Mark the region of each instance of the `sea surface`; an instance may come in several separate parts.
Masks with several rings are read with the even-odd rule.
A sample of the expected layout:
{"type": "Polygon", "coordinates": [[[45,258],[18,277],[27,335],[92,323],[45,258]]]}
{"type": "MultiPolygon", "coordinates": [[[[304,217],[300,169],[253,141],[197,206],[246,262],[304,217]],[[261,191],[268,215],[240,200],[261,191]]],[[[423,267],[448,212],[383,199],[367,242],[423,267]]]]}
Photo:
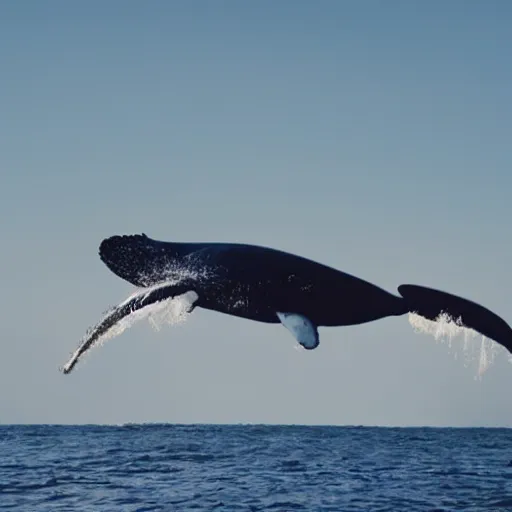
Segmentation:
{"type": "Polygon", "coordinates": [[[311,511],[512,511],[512,429],[462,429],[236,425],[151,425],[114,426],[0,426],[0,510],[17,510],[25,512],[94,511],[282,511],[306,510],[311,511]]]}

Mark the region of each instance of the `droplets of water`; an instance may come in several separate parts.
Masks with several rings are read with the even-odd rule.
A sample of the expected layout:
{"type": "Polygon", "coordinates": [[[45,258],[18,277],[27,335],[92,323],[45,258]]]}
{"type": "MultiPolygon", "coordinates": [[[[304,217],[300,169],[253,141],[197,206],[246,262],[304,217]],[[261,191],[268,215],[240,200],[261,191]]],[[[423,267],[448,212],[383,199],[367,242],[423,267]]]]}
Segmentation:
{"type": "Polygon", "coordinates": [[[202,282],[213,279],[216,270],[213,267],[204,265],[200,261],[196,261],[191,257],[185,263],[182,261],[173,261],[169,262],[163,267],[159,264],[155,266],[152,270],[140,273],[137,280],[142,283],[145,287],[149,287],[155,284],[159,284],[164,282],[170,284],[177,284],[186,280],[198,282],[202,282]]]}
{"type": "Polygon", "coordinates": [[[153,305],[155,307],[148,307],[148,321],[154,330],[159,331],[163,325],[176,325],[185,322],[188,318],[192,304],[198,299],[198,295],[193,290],[185,294],[175,298],[164,301],[153,305]]]}
{"type": "Polygon", "coordinates": [[[480,378],[494,362],[496,355],[503,349],[498,344],[464,325],[460,318],[455,319],[446,313],[442,313],[437,317],[435,321],[429,320],[415,313],[409,313],[409,322],[415,332],[428,334],[434,337],[437,342],[447,342],[450,353],[453,351],[455,359],[458,359],[458,355],[461,351],[465,367],[469,366],[473,363],[477,363],[477,377],[480,378]]]}

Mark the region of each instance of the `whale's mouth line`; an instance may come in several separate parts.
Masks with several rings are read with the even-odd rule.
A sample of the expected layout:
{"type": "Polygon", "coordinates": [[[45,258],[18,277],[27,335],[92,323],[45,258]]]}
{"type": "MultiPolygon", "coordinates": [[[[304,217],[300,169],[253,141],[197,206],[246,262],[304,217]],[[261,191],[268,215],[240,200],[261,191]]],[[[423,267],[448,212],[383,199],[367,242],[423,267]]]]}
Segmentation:
{"type": "Polygon", "coordinates": [[[189,283],[177,284],[171,281],[138,290],[120,303],[106,311],[100,320],[93,327],[89,328],[76,349],[61,369],[64,374],[69,374],[82,357],[93,348],[102,344],[106,341],[118,336],[139,321],[147,318],[156,330],[164,323],[176,324],[185,320],[199,297],[189,283]]]}

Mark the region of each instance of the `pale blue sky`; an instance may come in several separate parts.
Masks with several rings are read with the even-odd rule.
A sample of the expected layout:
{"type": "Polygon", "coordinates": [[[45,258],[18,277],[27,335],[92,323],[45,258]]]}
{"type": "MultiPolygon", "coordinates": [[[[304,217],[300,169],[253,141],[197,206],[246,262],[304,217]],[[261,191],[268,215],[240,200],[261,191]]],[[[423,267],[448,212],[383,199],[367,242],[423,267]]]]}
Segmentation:
{"type": "Polygon", "coordinates": [[[474,299],[512,321],[511,301],[512,75],[512,4],[508,1],[216,1],[4,1],[0,3],[0,201],[3,278],[0,373],[0,422],[114,423],[127,422],[262,422],[397,425],[512,425],[509,391],[512,384],[512,367],[503,355],[481,380],[431,337],[414,334],[405,317],[388,319],[358,327],[321,329],[321,346],[312,353],[299,352],[286,329],[196,310],[186,324],[154,332],[145,322],[95,350],[68,377],[57,372],[88,327],[99,319],[101,312],[130,293],[132,287],[109,272],[96,255],[100,240],[113,234],[145,232],[153,238],[182,241],[240,241],[277,247],[316,259],[369,280],[391,291],[406,282],[436,287],[474,299]]]}

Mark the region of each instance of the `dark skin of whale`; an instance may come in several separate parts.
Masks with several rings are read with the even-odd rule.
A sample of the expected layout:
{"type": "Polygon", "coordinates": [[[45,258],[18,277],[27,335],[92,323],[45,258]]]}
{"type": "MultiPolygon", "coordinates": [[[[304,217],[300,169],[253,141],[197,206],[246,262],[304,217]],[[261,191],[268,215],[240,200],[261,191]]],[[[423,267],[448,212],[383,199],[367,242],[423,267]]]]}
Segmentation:
{"type": "Polygon", "coordinates": [[[114,274],[143,290],[111,310],[86,336],[63,369],[64,374],[70,373],[82,355],[112,328],[126,317],[145,307],[195,291],[195,300],[190,306],[190,311],[197,307],[264,323],[284,323],[305,349],[312,350],[319,345],[317,326],[344,326],[361,324],[387,317],[415,313],[434,322],[443,312],[467,328],[473,329],[503,346],[512,354],[512,329],[502,318],[477,303],[442,291],[415,285],[401,285],[397,288],[401,296],[394,295],[373,284],[352,275],[302,257],[274,249],[254,245],[229,243],[190,243],[157,241],[142,235],[113,236],[102,241],[99,250],[100,258],[114,274]]]}
{"type": "Polygon", "coordinates": [[[400,298],[373,284],[352,275],[299,256],[270,248],[246,244],[220,243],[179,243],[154,240],[143,234],[139,235],[113,236],[102,241],[99,252],[101,260],[118,276],[137,286],[149,286],[165,280],[165,267],[176,262],[214,269],[211,278],[191,284],[200,297],[195,306],[261,322],[278,323],[276,311],[294,312],[305,316],[318,326],[344,326],[361,324],[387,317],[414,313],[434,321],[441,313],[446,313],[456,320],[460,319],[465,327],[475,330],[500,344],[512,353],[512,329],[502,318],[479,304],[446,292],[416,285],[399,285],[400,298]]]}
{"type": "Polygon", "coordinates": [[[182,265],[189,268],[208,269],[211,273],[206,279],[191,281],[191,289],[200,296],[194,306],[260,322],[279,323],[276,312],[291,312],[305,316],[318,326],[343,326],[361,324],[389,316],[403,315],[407,310],[403,299],[359,278],[305,258],[274,249],[253,245],[225,243],[176,243],[153,240],[144,235],[112,236],[100,244],[100,258],[118,276],[136,286],[152,286],[168,279],[165,269],[182,265]]]}

